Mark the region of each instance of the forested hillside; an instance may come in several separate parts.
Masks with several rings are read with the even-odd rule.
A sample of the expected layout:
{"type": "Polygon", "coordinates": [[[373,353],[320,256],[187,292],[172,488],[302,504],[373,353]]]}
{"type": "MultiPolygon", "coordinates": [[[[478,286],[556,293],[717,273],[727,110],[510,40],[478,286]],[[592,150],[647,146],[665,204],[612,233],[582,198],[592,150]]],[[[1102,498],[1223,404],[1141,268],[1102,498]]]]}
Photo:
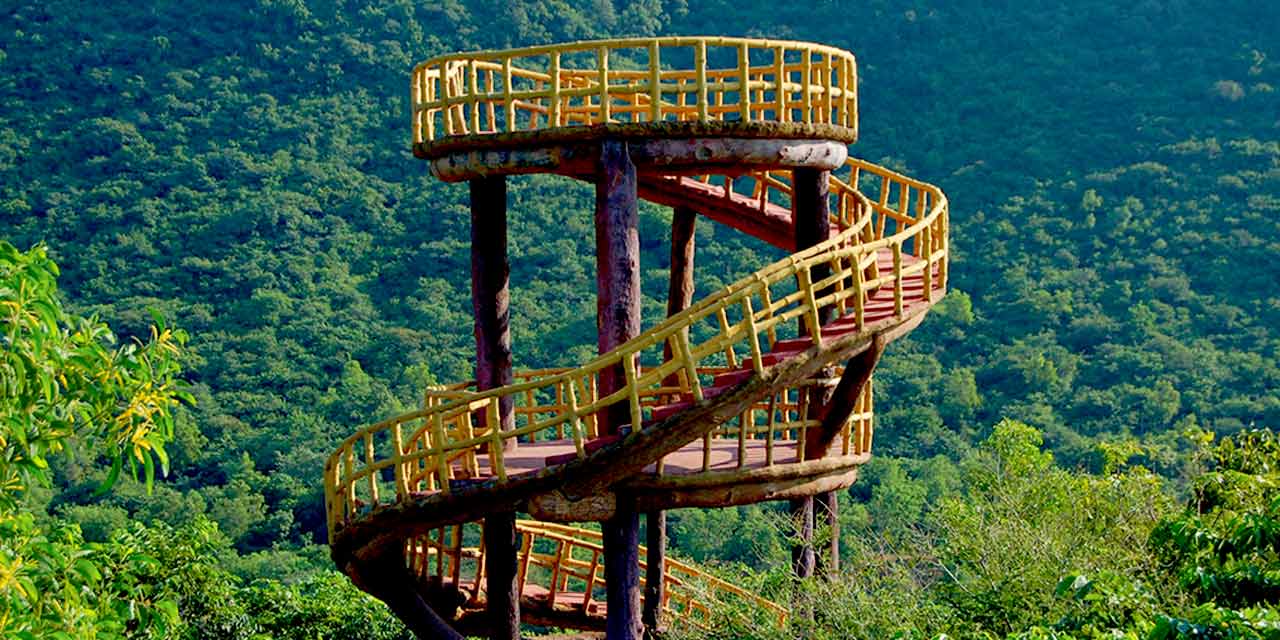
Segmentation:
{"type": "MultiPolygon", "coordinates": [[[[1280,422],[1280,34],[1280,11],[1258,2],[1026,2],[998,9],[981,2],[761,2],[633,0],[471,2],[240,0],[116,4],[13,0],[0,8],[0,235],[21,250],[43,242],[62,269],[58,284],[68,309],[106,321],[124,340],[149,336],[153,311],[190,334],[181,362],[195,403],[178,407],[168,475],[151,491],[126,478],[104,497],[94,492],[109,470],[88,445],[51,459],[53,484],[26,492],[31,510],[80,527],[90,541],[102,541],[130,520],[183,527],[200,515],[218,526],[194,533],[206,557],[240,577],[298,578],[326,569],[320,472],[325,454],[357,426],[415,404],[424,385],[470,377],[471,332],[465,187],[440,184],[408,149],[408,69],[418,60],[450,51],[621,35],[722,34],[813,40],[852,50],[860,59],[862,139],[851,151],[938,184],[951,196],[954,252],[952,292],[918,331],[894,346],[877,375],[877,460],[854,491],[848,531],[890,536],[962,489],[960,461],[976,454],[1003,418],[1039,429],[1059,468],[1102,472],[1117,449],[1183,488],[1192,466],[1184,434],[1196,428],[1224,435],[1280,422]]],[[[595,353],[590,191],[565,180],[539,176],[511,180],[512,323],[518,368],[573,364],[595,353]]],[[[698,559],[735,561],[762,572],[780,561],[784,542],[760,506],[747,509],[672,514],[675,551],[698,559]]],[[[771,250],[725,227],[698,222],[699,292],[711,291],[775,257],[771,250]]],[[[646,204],[641,229],[646,320],[660,318],[666,289],[668,211],[646,204]]]]}

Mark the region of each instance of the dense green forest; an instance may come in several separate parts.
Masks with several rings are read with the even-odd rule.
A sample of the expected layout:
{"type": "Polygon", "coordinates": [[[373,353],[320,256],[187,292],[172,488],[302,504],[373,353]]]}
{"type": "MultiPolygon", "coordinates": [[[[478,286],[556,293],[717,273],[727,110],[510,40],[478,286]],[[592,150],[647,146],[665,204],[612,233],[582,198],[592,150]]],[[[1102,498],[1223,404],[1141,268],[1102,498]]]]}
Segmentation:
{"type": "MultiPolygon", "coordinates": [[[[155,345],[157,318],[189,337],[169,355],[186,399],[172,407],[172,443],[139,458],[103,432],[59,439],[43,470],[4,436],[5,533],[0,543],[0,610],[24,610],[11,566],[42,539],[94,559],[122,599],[83,604],[104,611],[129,598],[172,603],[125,624],[133,635],[208,637],[393,637],[404,633],[375,602],[361,600],[327,560],[320,471],[329,449],[358,425],[414,405],[424,385],[470,377],[471,330],[466,189],[436,182],[408,150],[408,68],[443,52],[619,35],[712,33],[812,40],[850,49],[860,59],[862,140],[851,151],[944,187],[952,202],[953,290],[919,330],[893,346],[877,373],[877,455],[841,512],[851,581],[813,597],[848,607],[816,616],[835,637],[1027,635],[1066,638],[1112,627],[1146,635],[1161,624],[1228,624],[1209,601],[1236,612],[1265,602],[1275,630],[1277,505],[1262,499],[1182,510],[1214,473],[1275,478],[1217,455],[1202,434],[1233,435],[1280,421],[1280,11],[1257,2],[1025,2],[1014,7],[882,0],[855,4],[637,0],[472,2],[235,0],[213,3],[143,2],[112,6],[13,0],[0,9],[0,239],[12,244],[0,275],[16,280],[42,243],[59,267],[60,327],[105,323],[122,344],[155,345]],[[1218,597],[1212,586],[1161,587],[1161,577],[1209,562],[1185,531],[1224,532],[1234,517],[1270,522],[1270,549],[1221,560],[1262,568],[1262,598],[1218,597]],[[1039,549],[1015,538],[1026,529],[1055,531],[1046,548],[1097,541],[1024,573],[1015,560],[1039,549]],[[1126,602],[1127,619],[1101,620],[1086,588],[1126,602]],[[1026,470],[986,479],[975,469],[996,455],[1026,470]],[[1068,526],[1086,502],[1116,526],[1068,526]],[[1006,540],[1009,555],[979,559],[974,540],[1006,540]],[[100,492],[122,459],[139,467],[100,492]],[[213,592],[227,605],[208,611],[213,592]]],[[[591,194],[584,186],[545,176],[511,180],[512,321],[517,367],[581,363],[594,352],[591,194]]],[[[787,542],[773,506],[672,513],[673,550],[780,593],[787,542]]],[[[771,249],[726,228],[698,222],[699,292],[709,292],[777,257],[771,249]]],[[[645,204],[640,222],[646,319],[662,316],[669,212],[645,204]]],[[[101,614],[61,622],[74,637],[92,637],[101,614]]],[[[1272,456],[1266,437],[1238,436],[1272,456]]]]}

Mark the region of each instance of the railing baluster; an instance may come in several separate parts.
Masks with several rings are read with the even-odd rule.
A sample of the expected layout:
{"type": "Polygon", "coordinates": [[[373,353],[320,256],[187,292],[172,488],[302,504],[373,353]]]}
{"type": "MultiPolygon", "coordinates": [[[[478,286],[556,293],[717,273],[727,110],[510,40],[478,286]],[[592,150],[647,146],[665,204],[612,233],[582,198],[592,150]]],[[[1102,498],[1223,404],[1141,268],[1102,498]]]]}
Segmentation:
{"type": "Polygon", "coordinates": [[[774,47],[775,61],[775,67],[774,71],[775,79],[775,117],[778,122],[785,123],[789,120],[786,109],[785,68],[785,49],[782,47],[774,47]]]}
{"type": "Polygon", "coordinates": [[[556,539],[557,550],[554,557],[551,575],[551,583],[549,587],[548,603],[555,603],[562,569],[564,563],[564,555],[568,547],[568,543],[564,540],[560,539],[556,539]]]}
{"type": "Polygon", "coordinates": [[[452,584],[459,585],[461,571],[462,549],[462,524],[454,525],[453,532],[453,543],[451,547],[451,572],[452,584]]]}
{"type": "Polygon", "coordinates": [[[478,74],[474,58],[468,62],[468,75],[470,94],[470,122],[471,124],[469,133],[476,134],[480,132],[480,106],[478,80],[478,74]]]}
{"type": "Polygon", "coordinates": [[[578,411],[578,406],[577,395],[573,380],[569,380],[568,385],[569,406],[572,419],[570,430],[571,430],[576,453],[579,458],[585,457],[584,444],[584,430],[581,418],[578,411]]]}
{"type": "Polygon", "coordinates": [[[512,95],[514,91],[513,84],[512,60],[509,56],[503,58],[503,90],[504,112],[506,131],[512,132],[517,130],[517,126],[515,106],[515,102],[512,95]]]}
{"type": "Polygon", "coordinates": [[[434,447],[436,458],[436,475],[441,492],[448,495],[451,489],[449,481],[449,471],[445,446],[446,440],[441,413],[434,413],[432,417],[432,424],[434,447]]]}
{"type": "Polygon", "coordinates": [[[500,425],[500,397],[494,395],[486,405],[486,420],[489,425],[489,448],[490,472],[498,477],[499,482],[507,482],[507,473],[505,467],[502,432],[500,425]]]}
{"type": "Polygon", "coordinates": [[[738,362],[735,350],[731,341],[731,328],[727,316],[727,312],[725,307],[720,307],[717,312],[717,315],[721,329],[721,333],[726,342],[726,348],[725,350],[727,363],[730,368],[737,368],[738,362]]]}
{"type": "Polygon", "coordinates": [[[712,443],[712,433],[709,429],[703,436],[703,446],[702,469],[703,472],[707,472],[710,467],[710,463],[712,443]]]}
{"type": "Polygon", "coordinates": [[[609,48],[601,45],[598,49],[599,83],[600,85],[599,97],[600,103],[600,122],[608,124],[611,120],[611,104],[609,80],[609,48]]]}
{"type": "Polygon", "coordinates": [[[924,269],[922,275],[923,296],[926,302],[930,303],[933,301],[932,280],[931,245],[932,241],[929,227],[925,226],[919,234],[923,241],[918,243],[922,245],[921,250],[923,254],[921,258],[924,263],[924,269]]]}
{"type": "Polygon", "coordinates": [[[643,428],[643,416],[639,396],[639,391],[637,383],[638,373],[638,354],[629,354],[624,356],[624,370],[625,378],[629,391],[629,409],[632,421],[631,426],[632,432],[637,432],[643,428]]]}
{"type": "Polygon", "coordinates": [[[805,322],[814,345],[819,347],[822,343],[822,339],[818,308],[816,302],[816,295],[813,287],[812,278],[809,265],[803,265],[797,273],[800,289],[803,294],[802,300],[806,307],[804,314],[805,322]]]}
{"type": "Polygon", "coordinates": [[[408,498],[410,492],[409,489],[405,465],[403,461],[404,453],[402,429],[402,424],[397,420],[393,426],[392,435],[393,445],[395,449],[395,455],[392,460],[393,464],[395,483],[397,494],[397,498],[401,500],[408,498]]]}
{"type": "Polygon", "coordinates": [[[699,39],[695,48],[695,70],[697,86],[697,103],[699,122],[708,122],[708,92],[707,81],[706,40],[699,39]]]}
{"type": "Polygon", "coordinates": [[[554,51],[550,53],[549,91],[549,104],[548,119],[550,127],[557,127],[561,126],[560,82],[561,78],[560,59],[560,55],[559,51],[554,51]]]}
{"type": "Polygon", "coordinates": [[[346,485],[346,489],[348,513],[348,520],[354,515],[356,499],[356,489],[354,475],[354,449],[353,445],[349,445],[345,448],[344,457],[344,481],[346,485]]]}
{"type": "Polygon", "coordinates": [[[676,349],[677,357],[681,358],[691,389],[694,401],[702,401],[704,397],[696,365],[692,358],[688,330],[687,328],[672,335],[673,345],[676,349]]]}
{"type": "Polygon", "coordinates": [[[661,81],[660,50],[658,42],[654,41],[650,44],[649,51],[650,78],[649,82],[650,100],[650,122],[657,122],[663,120],[661,101],[661,81]]]}
{"type": "Polygon", "coordinates": [[[583,612],[587,613],[593,598],[593,592],[596,580],[596,574],[599,564],[600,553],[597,549],[592,549],[592,560],[587,574],[583,602],[583,612]]]}
{"type": "Polygon", "coordinates": [[[751,295],[747,294],[743,299],[743,313],[748,325],[749,338],[752,357],[753,362],[752,366],[754,371],[758,374],[763,372],[764,368],[763,361],[763,354],[758,333],[757,325],[755,320],[753,307],[751,301],[751,295]]]}
{"type": "MultiPolygon", "coordinates": [[[[770,283],[766,281],[761,281],[761,293],[762,301],[767,318],[771,318],[774,314],[773,305],[771,297],[770,283]]],[[[767,331],[770,349],[772,349],[777,341],[777,336],[776,323],[771,323],[767,331]]]]}
{"type": "Polygon", "coordinates": [[[900,319],[903,314],[903,286],[902,263],[902,246],[900,242],[895,242],[892,246],[894,277],[894,301],[895,317],[900,319]]]}
{"type": "Polygon", "coordinates": [[[803,57],[803,79],[801,85],[801,90],[803,94],[802,102],[804,111],[803,120],[806,124],[811,124],[814,122],[813,113],[813,98],[811,90],[813,75],[812,56],[810,52],[802,49],[800,52],[803,57]]]}
{"type": "MultiPolygon", "coordinates": [[[[862,258],[860,254],[856,254],[852,257],[853,265],[854,289],[853,300],[855,323],[856,331],[863,331],[865,319],[865,300],[867,293],[864,289],[863,269],[861,268],[862,258]]],[[[874,252],[871,258],[875,259],[874,252]]]]}

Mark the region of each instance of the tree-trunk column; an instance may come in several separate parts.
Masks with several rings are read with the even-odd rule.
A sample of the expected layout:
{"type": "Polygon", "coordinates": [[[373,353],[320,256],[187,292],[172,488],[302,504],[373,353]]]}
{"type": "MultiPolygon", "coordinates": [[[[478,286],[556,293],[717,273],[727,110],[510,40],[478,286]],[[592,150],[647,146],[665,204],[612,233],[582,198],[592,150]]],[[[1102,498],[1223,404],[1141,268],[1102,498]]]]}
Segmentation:
{"type": "MultiPolygon", "coordinates": [[[[477,353],[475,372],[478,390],[482,390],[509,385],[512,381],[512,355],[509,318],[509,265],[507,253],[506,184],[504,176],[496,176],[470,180],[471,214],[471,239],[472,293],[477,353]]],[[[491,639],[496,640],[519,640],[520,626],[519,595],[516,574],[518,543],[514,513],[500,513],[486,518],[484,524],[487,572],[486,579],[487,609],[491,639]]],[[[499,407],[499,429],[507,431],[515,428],[512,398],[503,398],[499,407]]],[[[513,438],[505,443],[505,449],[515,449],[513,438]]]]}
{"type": "MultiPolygon", "coordinates": [[[[673,211],[670,271],[667,311],[668,318],[687,309],[692,302],[694,290],[693,268],[695,249],[695,238],[696,212],[686,207],[678,207],[673,211]]],[[[647,549],[643,620],[646,630],[655,631],[663,629],[662,604],[665,599],[665,564],[667,537],[665,510],[646,513],[646,537],[647,549]]],[[[673,374],[664,380],[663,386],[679,387],[679,374],[673,374]]],[[[664,347],[664,360],[670,360],[673,356],[669,342],[664,347]]]]}
{"type": "MultiPolygon", "coordinates": [[[[637,176],[625,141],[605,140],[602,144],[596,190],[597,290],[598,351],[603,354],[640,334],[640,299],[637,176]]],[[[606,640],[638,640],[642,637],[641,596],[639,585],[638,542],[639,515],[630,500],[619,496],[616,514],[603,524],[607,607],[606,640]]],[[[621,426],[631,422],[629,403],[617,402],[599,417],[602,434],[618,434],[621,426]]],[[[599,390],[602,397],[625,386],[625,370],[619,365],[601,372],[599,390]]]]}
{"type": "MultiPolygon", "coordinates": [[[[796,251],[801,251],[829,239],[831,231],[828,196],[829,171],[799,167],[793,171],[793,218],[795,230],[796,251]]],[[[792,550],[793,570],[798,578],[807,578],[814,574],[816,561],[813,543],[815,508],[814,498],[793,499],[790,506],[796,537],[792,550]]],[[[824,367],[814,377],[823,384],[809,387],[805,420],[820,420],[831,395],[831,388],[825,384],[834,374],[833,367],[824,367]]],[[[811,281],[816,282],[830,276],[829,265],[814,265],[810,272],[811,281]]],[[[819,324],[824,325],[830,321],[833,311],[830,304],[819,308],[819,324]]],[[[800,335],[808,335],[808,329],[802,317],[800,324],[800,335]]]]}
{"type": "MultiPolygon", "coordinates": [[[[595,223],[597,250],[597,317],[599,354],[607,353],[640,333],[640,293],[637,182],[635,167],[628,154],[627,144],[623,141],[607,140],[602,143],[602,151],[597,179],[595,223]]],[[[616,434],[621,426],[631,422],[628,402],[623,401],[614,404],[602,419],[601,434],[616,434]]],[[[625,372],[622,364],[601,372],[599,393],[602,397],[625,386],[625,372]]]]}
{"type": "MultiPolygon", "coordinates": [[[[483,390],[512,384],[512,350],[509,319],[509,265],[507,251],[506,181],[504,176],[495,176],[470,180],[472,295],[477,356],[475,370],[477,389],[483,390]]],[[[514,429],[513,398],[503,398],[500,407],[500,428],[505,431],[514,429]]],[[[506,446],[515,446],[512,439],[506,446]]]]}

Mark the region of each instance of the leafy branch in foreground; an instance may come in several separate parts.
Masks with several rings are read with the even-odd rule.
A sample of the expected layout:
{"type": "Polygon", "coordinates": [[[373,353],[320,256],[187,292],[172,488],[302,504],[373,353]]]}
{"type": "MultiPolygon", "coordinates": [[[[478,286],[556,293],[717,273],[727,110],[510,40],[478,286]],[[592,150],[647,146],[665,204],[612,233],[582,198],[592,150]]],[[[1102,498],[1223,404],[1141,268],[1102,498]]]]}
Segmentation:
{"type": "Polygon", "coordinates": [[[89,437],[96,448],[113,462],[105,487],[114,482],[125,463],[150,486],[158,469],[167,475],[168,459],[164,446],[174,435],[173,409],[180,401],[193,402],[177,377],[180,367],[178,360],[187,339],[185,332],[168,328],[157,316],[148,341],[133,340],[120,346],[109,328],[95,317],[83,318],[65,312],[57,295],[58,268],[41,245],[24,252],[0,240],[0,509],[12,509],[18,493],[32,481],[49,484],[47,457],[62,450],[71,436],[89,437]]]}

